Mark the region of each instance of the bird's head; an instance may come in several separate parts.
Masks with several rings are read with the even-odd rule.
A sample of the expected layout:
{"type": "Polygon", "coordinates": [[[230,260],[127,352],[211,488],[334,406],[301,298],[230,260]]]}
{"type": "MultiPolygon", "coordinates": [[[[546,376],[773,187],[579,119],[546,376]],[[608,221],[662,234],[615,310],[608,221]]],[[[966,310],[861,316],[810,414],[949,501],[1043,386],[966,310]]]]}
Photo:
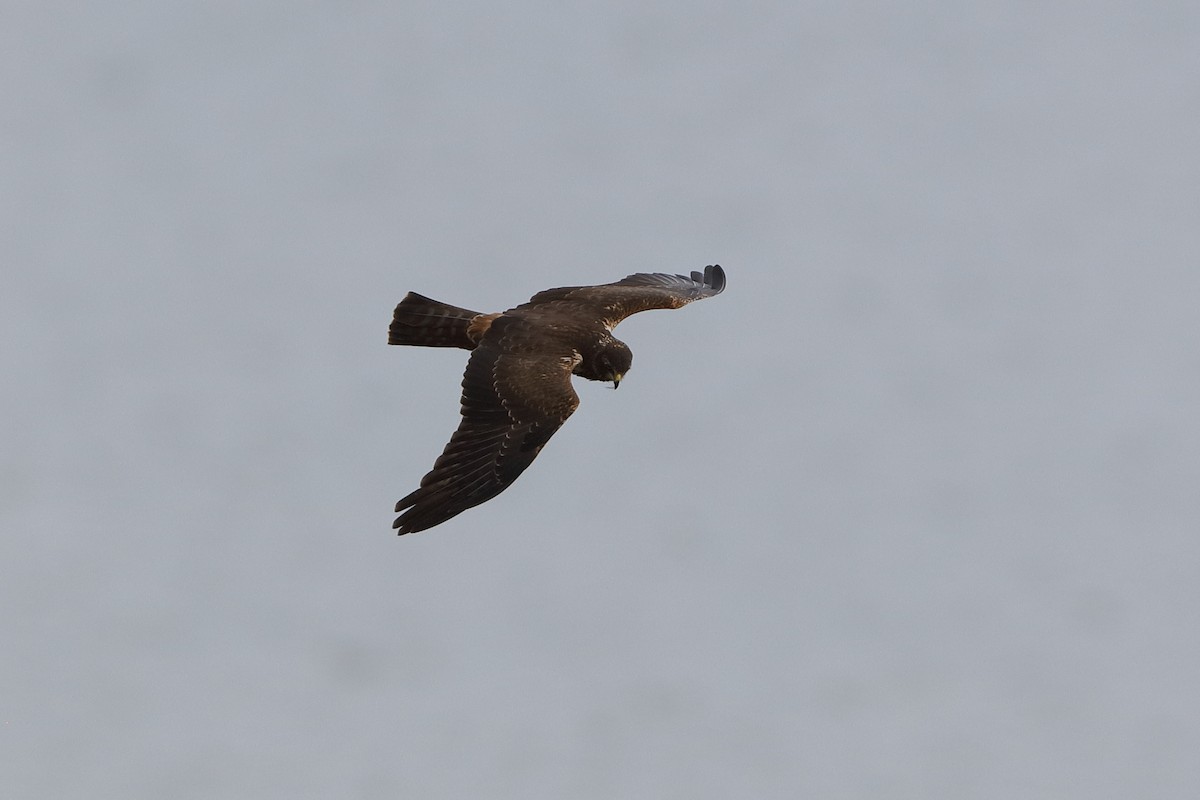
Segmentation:
{"type": "Polygon", "coordinates": [[[620,382],[631,367],[633,355],[629,347],[619,340],[610,338],[590,354],[585,354],[583,359],[573,372],[577,375],[592,380],[607,382],[612,381],[614,389],[618,387],[620,382]]]}

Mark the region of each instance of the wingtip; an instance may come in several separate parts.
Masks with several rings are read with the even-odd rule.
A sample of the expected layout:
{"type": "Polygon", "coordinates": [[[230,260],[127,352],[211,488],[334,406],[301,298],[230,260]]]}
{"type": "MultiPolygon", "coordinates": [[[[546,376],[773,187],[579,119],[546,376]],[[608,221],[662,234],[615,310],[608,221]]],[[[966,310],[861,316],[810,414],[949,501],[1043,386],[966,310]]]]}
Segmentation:
{"type": "Polygon", "coordinates": [[[423,498],[422,489],[418,489],[396,503],[395,511],[401,515],[395,519],[392,525],[398,535],[420,532],[436,526],[456,515],[462,511],[445,514],[437,507],[422,507],[419,503],[423,498]]]}
{"type": "Polygon", "coordinates": [[[723,268],[719,265],[714,264],[705,267],[703,273],[696,271],[692,273],[692,279],[697,282],[702,284],[707,288],[711,290],[713,294],[718,294],[724,290],[726,283],[726,277],[723,268]]]}
{"type": "Polygon", "coordinates": [[[422,530],[430,526],[421,526],[417,524],[412,520],[407,518],[407,515],[402,515],[392,522],[392,528],[396,531],[396,535],[400,536],[422,530]]]}

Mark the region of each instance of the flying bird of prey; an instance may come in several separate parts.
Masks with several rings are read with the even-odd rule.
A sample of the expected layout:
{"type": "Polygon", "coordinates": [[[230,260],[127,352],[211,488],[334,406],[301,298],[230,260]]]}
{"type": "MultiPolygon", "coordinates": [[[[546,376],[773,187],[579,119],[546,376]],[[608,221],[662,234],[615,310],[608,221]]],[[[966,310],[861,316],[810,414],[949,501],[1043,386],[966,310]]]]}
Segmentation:
{"type": "Polygon", "coordinates": [[[612,337],[612,329],[629,315],[651,309],[672,309],[721,293],[726,283],[723,268],[713,265],[689,275],[637,273],[611,284],[551,289],[537,293],[526,303],[501,313],[484,314],[445,304],[411,292],[397,305],[389,331],[389,344],[460,348],[472,351],[464,374],[460,425],[418,489],[397,502],[396,512],[404,512],[393,524],[400,535],[428,529],[500,494],[530,465],[545,444],[577,407],[579,399],[571,384],[571,374],[595,381],[611,381],[615,389],[632,365],[632,352],[626,344],[612,337]]]}

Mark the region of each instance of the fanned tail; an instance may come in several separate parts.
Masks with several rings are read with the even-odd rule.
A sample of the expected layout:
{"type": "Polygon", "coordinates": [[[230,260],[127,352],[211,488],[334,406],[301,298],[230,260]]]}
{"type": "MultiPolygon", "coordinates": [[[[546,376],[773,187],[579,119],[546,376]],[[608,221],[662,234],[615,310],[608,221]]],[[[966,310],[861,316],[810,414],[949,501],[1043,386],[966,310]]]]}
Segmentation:
{"type": "Polygon", "coordinates": [[[389,330],[388,344],[434,347],[452,347],[473,350],[477,343],[480,332],[471,329],[472,322],[484,316],[477,312],[439,302],[410,291],[397,306],[389,330]]]}

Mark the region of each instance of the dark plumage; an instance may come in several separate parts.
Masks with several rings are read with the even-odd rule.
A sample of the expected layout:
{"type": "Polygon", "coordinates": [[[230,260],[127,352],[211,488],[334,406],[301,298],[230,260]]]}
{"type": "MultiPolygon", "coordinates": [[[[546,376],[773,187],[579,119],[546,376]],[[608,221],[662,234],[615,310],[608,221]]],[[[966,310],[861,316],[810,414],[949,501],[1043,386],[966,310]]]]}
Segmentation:
{"type": "Polygon", "coordinates": [[[579,405],[571,382],[571,374],[593,380],[614,382],[614,389],[631,366],[633,352],[610,332],[626,316],[649,309],[674,308],[720,293],[726,285],[722,267],[714,265],[687,275],[637,273],[614,283],[595,286],[558,288],[539,292],[526,303],[499,314],[482,314],[435,301],[410,292],[396,308],[389,332],[389,344],[461,348],[473,351],[464,374],[460,425],[418,489],[398,502],[395,510],[402,513],[393,526],[401,534],[425,530],[501,493],[529,466],[542,447],[579,405]]]}

